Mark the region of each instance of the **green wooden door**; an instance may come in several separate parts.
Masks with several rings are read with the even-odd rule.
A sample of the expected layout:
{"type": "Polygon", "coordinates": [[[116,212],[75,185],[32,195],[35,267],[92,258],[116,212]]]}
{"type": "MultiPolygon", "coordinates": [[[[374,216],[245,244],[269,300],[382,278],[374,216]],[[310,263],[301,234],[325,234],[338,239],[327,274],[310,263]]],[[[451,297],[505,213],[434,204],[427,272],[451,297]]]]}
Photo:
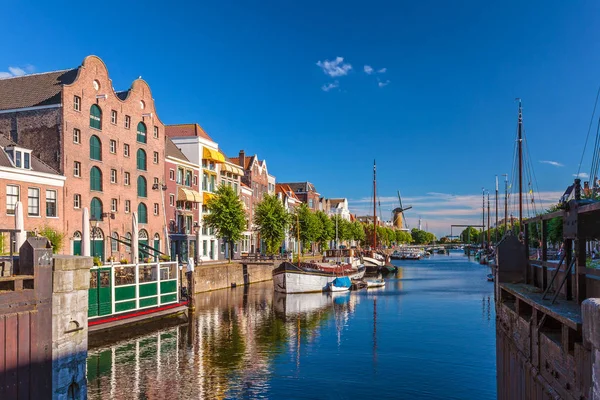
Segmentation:
{"type": "Polygon", "coordinates": [[[96,269],[91,270],[90,281],[90,287],[88,293],[88,317],[95,317],[99,315],[98,291],[99,271],[96,269]]]}
{"type": "Polygon", "coordinates": [[[81,240],[77,240],[73,241],[73,255],[80,256],[81,254],[81,240]]]}
{"type": "Polygon", "coordinates": [[[144,262],[145,259],[150,257],[148,254],[148,248],[144,246],[148,246],[148,240],[146,239],[141,239],[137,242],[139,243],[138,248],[138,255],[140,262],[144,262]]]}
{"type": "Polygon", "coordinates": [[[94,257],[98,257],[101,259],[100,260],[104,261],[104,241],[105,240],[101,239],[90,240],[91,250],[91,256],[94,257]]]}
{"type": "Polygon", "coordinates": [[[157,251],[160,251],[160,240],[158,239],[154,239],[154,244],[153,246],[156,251],[154,253],[156,258],[158,258],[160,255],[161,254],[157,251]]]}
{"type": "Polygon", "coordinates": [[[98,315],[101,316],[108,315],[112,313],[112,298],[111,275],[111,268],[99,268],[98,287],[98,315]]]}

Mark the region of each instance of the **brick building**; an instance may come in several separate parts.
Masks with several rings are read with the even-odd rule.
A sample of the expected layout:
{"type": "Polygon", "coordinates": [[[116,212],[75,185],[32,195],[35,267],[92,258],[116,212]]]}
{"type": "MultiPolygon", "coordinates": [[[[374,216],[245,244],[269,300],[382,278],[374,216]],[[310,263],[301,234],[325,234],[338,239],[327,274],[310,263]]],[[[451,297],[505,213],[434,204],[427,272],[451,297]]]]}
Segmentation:
{"type": "Polygon", "coordinates": [[[238,157],[231,158],[230,161],[243,168],[244,175],[240,180],[252,190],[252,200],[250,206],[250,230],[251,234],[250,241],[250,253],[260,252],[264,247],[259,235],[254,226],[253,221],[253,212],[254,206],[260,202],[265,194],[275,195],[276,181],[274,176],[269,174],[266,162],[266,160],[259,160],[257,155],[247,156],[244,150],[240,150],[238,157]]]}
{"type": "Polygon", "coordinates": [[[292,189],[300,201],[307,204],[310,209],[315,212],[320,209],[320,194],[316,190],[315,186],[307,181],[303,182],[285,183],[285,184],[292,188],[292,189]]]}
{"type": "MultiPolygon", "coordinates": [[[[31,150],[19,146],[4,136],[0,136],[0,199],[4,199],[0,204],[0,228],[9,229],[15,229],[15,206],[18,201],[22,201],[23,211],[24,227],[26,231],[33,231],[40,230],[47,226],[59,232],[63,232],[63,223],[62,214],[64,210],[64,186],[65,178],[56,171],[31,154],[31,150]]],[[[0,253],[7,252],[9,248],[9,235],[3,235],[0,239],[0,253]]]]}
{"type": "MultiPolygon", "coordinates": [[[[302,203],[298,198],[295,193],[289,185],[285,184],[276,184],[276,191],[278,198],[282,201],[285,210],[289,213],[293,213],[296,208],[302,203]]],[[[295,235],[290,234],[289,230],[286,230],[284,242],[282,251],[286,251],[297,252],[297,243],[295,235]]]]}
{"type": "MultiPolygon", "coordinates": [[[[198,174],[201,179],[199,190],[202,195],[202,201],[198,235],[197,258],[203,260],[214,260],[228,258],[228,244],[222,240],[218,239],[213,229],[202,223],[204,215],[208,213],[206,203],[213,196],[218,186],[222,184],[231,186],[239,196],[240,190],[240,177],[244,172],[238,165],[228,160],[223,153],[219,151],[218,143],[213,140],[198,124],[180,124],[176,125],[167,125],[166,134],[192,163],[198,165],[198,174]]],[[[240,250],[238,244],[234,244],[234,257],[239,255],[240,250]]]]}
{"type": "Polygon", "coordinates": [[[165,181],[166,195],[165,210],[169,236],[171,255],[179,260],[187,261],[190,256],[196,258],[197,254],[198,232],[202,199],[199,187],[199,166],[191,162],[173,142],[170,138],[166,137],[165,181]]]}
{"type": "Polygon", "coordinates": [[[140,243],[166,251],[166,222],[161,207],[163,191],[152,189],[154,183],[164,182],[164,165],[165,153],[164,126],[157,115],[149,85],[138,77],[127,91],[115,92],[104,61],[95,56],[87,56],[80,66],[71,69],[9,78],[0,80],[0,134],[31,150],[33,155],[66,177],[64,190],[63,231],[69,240],[70,253],[79,254],[83,208],[89,208],[92,228],[92,254],[104,259],[109,257],[131,259],[130,247],[115,241],[108,241],[108,237],[117,237],[127,242],[131,236],[133,211],[138,214],[140,243]]]}

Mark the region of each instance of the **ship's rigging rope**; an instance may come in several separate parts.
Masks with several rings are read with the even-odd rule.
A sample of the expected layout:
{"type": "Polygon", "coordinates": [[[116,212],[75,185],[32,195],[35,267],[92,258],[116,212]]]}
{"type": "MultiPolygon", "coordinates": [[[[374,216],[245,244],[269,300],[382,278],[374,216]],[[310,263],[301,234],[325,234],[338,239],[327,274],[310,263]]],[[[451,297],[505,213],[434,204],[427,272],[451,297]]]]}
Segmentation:
{"type": "MultiPolygon", "coordinates": [[[[600,88],[599,86],[597,93],[592,114],[590,120],[585,142],[582,154],[578,168],[577,176],[579,176],[585,153],[594,118],[598,102],[600,95],[600,88]]],[[[595,178],[596,174],[595,175],[594,171],[592,166],[592,174],[589,176],[595,178]]],[[[596,143],[598,143],[598,133],[596,136],[596,143]]],[[[597,152],[596,150],[594,153],[594,158],[596,158],[597,152]]],[[[597,168],[596,171],[597,174],[597,168]]]]}
{"type": "MultiPolygon", "coordinates": [[[[589,178],[592,183],[592,187],[595,195],[598,179],[598,170],[600,163],[600,119],[599,121],[596,136],[593,155],[592,160],[592,164],[589,178]]],[[[579,177],[579,173],[578,171],[577,177],[579,177]]]]}

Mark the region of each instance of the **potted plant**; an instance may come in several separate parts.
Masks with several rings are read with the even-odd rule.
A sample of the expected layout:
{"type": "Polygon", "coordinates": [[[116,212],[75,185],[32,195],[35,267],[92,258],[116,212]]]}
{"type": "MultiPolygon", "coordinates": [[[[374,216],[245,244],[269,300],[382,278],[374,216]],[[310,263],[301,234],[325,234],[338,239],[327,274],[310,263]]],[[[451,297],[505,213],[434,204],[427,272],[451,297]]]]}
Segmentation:
{"type": "Polygon", "coordinates": [[[123,264],[127,264],[129,263],[127,259],[124,258],[120,260],[120,263],[123,264]]]}
{"type": "Polygon", "coordinates": [[[93,256],[93,265],[96,266],[102,266],[102,262],[100,258],[100,257],[95,256],[94,258],[93,256]]]}
{"type": "Polygon", "coordinates": [[[163,262],[167,262],[170,261],[170,257],[169,256],[165,254],[161,254],[159,258],[159,260],[163,262]]]}

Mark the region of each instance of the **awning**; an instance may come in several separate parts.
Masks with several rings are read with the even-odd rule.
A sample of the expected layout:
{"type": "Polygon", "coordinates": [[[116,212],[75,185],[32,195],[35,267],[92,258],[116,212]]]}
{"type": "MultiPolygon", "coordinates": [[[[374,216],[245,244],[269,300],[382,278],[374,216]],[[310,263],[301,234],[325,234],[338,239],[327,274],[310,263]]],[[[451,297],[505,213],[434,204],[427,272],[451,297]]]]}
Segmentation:
{"type": "Polygon", "coordinates": [[[217,173],[216,171],[205,168],[204,167],[203,171],[208,174],[215,175],[216,177],[217,173]]]}
{"type": "Polygon", "coordinates": [[[216,195],[213,194],[208,192],[204,192],[203,195],[203,203],[205,204],[216,195]]]}
{"type": "Polygon", "coordinates": [[[244,171],[240,168],[236,166],[228,164],[223,164],[221,168],[221,169],[234,174],[242,176],[244,175],[244,171]]]}
{"type": "Polygon", "coordinates": [[[189,189],[184,188],[179,186],[178,191],[178,195],[177,200],[180,201],[188,201],[197,203],[201,203],[202,202],[202,198],[201,194],[196,191],[189,189]]]}
{"type": "Polygon", "coordinates": [[[225,158],[224,157],[221,153],[216,150],[211,149],[204,146],[203,151],[203,158],[206,159],[214,161],[219,163],[223,163],[225,162],[225,158]]]}

